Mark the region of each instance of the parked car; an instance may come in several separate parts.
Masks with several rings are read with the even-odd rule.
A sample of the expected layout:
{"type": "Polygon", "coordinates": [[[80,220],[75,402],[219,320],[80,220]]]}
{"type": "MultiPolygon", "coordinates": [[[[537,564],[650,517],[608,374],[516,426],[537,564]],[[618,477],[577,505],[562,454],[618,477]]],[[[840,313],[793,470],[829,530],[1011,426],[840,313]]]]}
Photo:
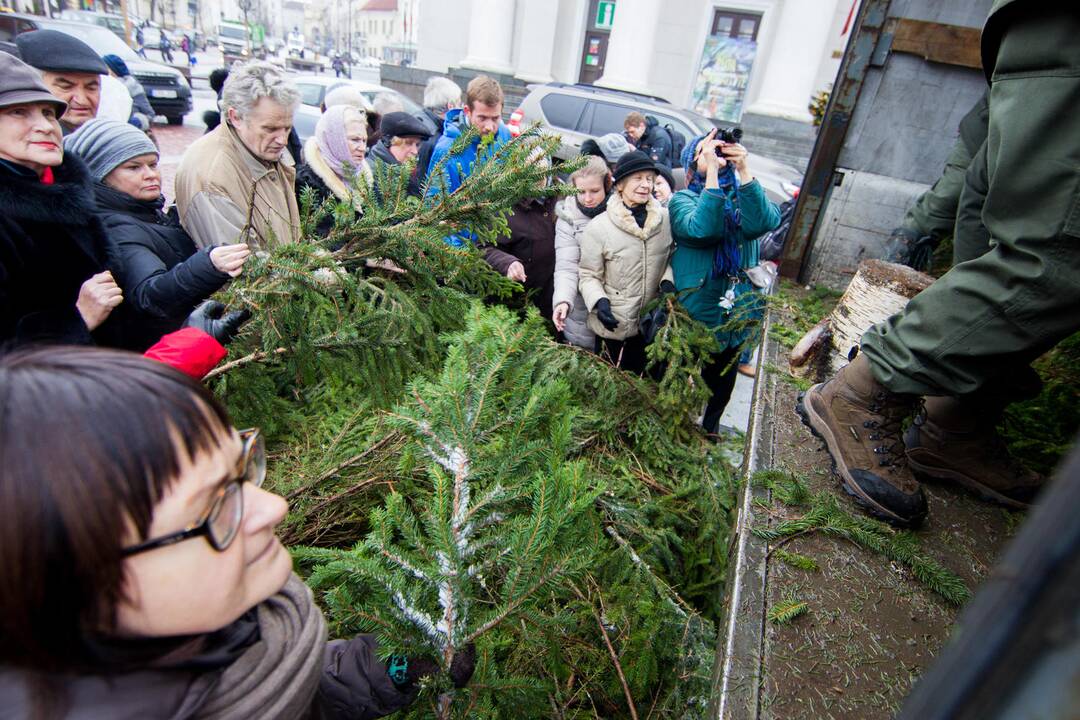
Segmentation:
{"type": "Polygon", "coordinates": [[[407,97],[389,88],[376,84],[343,78],[336,78],[331,75],[298,75],[292,78],[300,91],[301,103],[294,115],[294,128],[302,142],[314,134],[315,126],[321,114],[320,107],[327,93],[340,86],[351,85],[357,89],[371,108],[376,96],[383,93],[389,93],[398,97],[408,113],[420,119],[432,133],[435,129],[421,107],[407,97]]]}
{"type": "Polygon", "coordinates": [[[178,125],[182,123],[184,115],[192,110],[191,89],[185,77],[176,69],[160,63],[142,59],[127,45],[104,27],[85,23],[52,20],[44,17],[3,12],[0,16],[0,40],[10,41],[18,34],[43,29],[51,29],[74,36],[88,44],[98,55],[115,54],[123,58],[131,72],[146,90],[149,101],[157,114],[165,116],[169,124],[178,125]]]}
{"type": "MultiPolygon", "coordinates": [[[[579,155],[582,141],[614,132],[623,133],[625,116],[632,111],[655,117],[661,126],[669,125],[687,140],[707,132],[713,127],[731,127],[730,123],[714,121],[693,111],[681,108],[661,98],[582,84],[555,83],[529,85],[529,93],[511,116],[508,126],[515,135],[538,121],[547,129],[561,136],[561,143],[555,159],[566,160],[579,155]]],[[[751,163],[755,174],[771,198],[778,202],[789,199],[802,181],[801,173],[795,168],[755,154],[751,163]]],[[[685,186],[685,176],[680,166],[673,169],[678,189],[685,186]]]]}
{"type": "Polygon", "coordinates": [[[88,23],[105,27],[118,36],[121,40],[125,40],[125,24],[123,16],[84,10],[65,10],[60,13],[60,20],[88,23]]]}

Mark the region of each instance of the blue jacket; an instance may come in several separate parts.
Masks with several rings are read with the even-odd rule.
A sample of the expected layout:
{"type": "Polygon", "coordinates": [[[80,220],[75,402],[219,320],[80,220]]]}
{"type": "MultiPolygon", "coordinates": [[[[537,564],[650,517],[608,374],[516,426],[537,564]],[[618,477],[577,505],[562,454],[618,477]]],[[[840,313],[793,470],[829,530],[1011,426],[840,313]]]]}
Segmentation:
{"type": "MultiPolygon", "coordinates": [[[[432,175],[434,169],[448,153],[451,146],[461,135],[468,122],[461,108],[447,111],[444,123],[443,134],[435,146],[427,170],[427,197],[438,195],[444,179],[447,193],[454,193],[470,173],[477,158],[477,153],[481,138],[477,138],[459,154],[450,157],[445,166],[442,175],[443,181],[432,175]]],[[[496,132],[495,141],[487,148],[487,154],[494,152],[498,147],[512,138],[508,129],[501,122],[496,132]]],[[[465,239],[473,240],[473,235],[467,231],[457,235],[447,236],[446,243],[456,246],[461,246],[465,239]]]]}

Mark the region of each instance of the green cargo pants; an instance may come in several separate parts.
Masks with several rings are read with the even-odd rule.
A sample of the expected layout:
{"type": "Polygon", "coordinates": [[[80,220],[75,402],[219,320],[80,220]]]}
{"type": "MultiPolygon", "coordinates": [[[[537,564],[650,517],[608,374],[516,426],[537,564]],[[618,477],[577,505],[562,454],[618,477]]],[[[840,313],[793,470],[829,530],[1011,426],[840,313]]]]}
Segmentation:
{"type": "Polygon", "coordinates": [[[893,392],[923,395],[969,395],[996,381],[1007,383],[1017,371],[1080,327],[1080,41],[1080,14],[1059,4],[998,1],[983,32],[984,63],[991,80],[988,135],[985,149],[987,189],[981,220],[990,234],[990,251],[957,265],[908,304],[904,311],[865,332],[861,343],[876,378],[893,392]]]}
{"type": "Polygon", "coordinates": [[[983,143],[987,133],[987,98],[984,94],[960,122],[958,138],[946,161],[943,173],[930,189],[923,193],[908,211],[901,225],[919,237],[927,235],[939,239],[953,234],[959,198],[964,184],[965,174],[974,155],[983,143]]]}

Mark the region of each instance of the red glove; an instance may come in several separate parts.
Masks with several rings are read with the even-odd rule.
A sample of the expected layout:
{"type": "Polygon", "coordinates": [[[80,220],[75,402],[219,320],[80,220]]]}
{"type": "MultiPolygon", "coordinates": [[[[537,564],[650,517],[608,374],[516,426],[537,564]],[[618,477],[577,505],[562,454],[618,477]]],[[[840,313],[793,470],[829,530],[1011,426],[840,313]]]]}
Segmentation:
{"type": "Polygon", "coordinates": [[[198,328],[187,327],[178,331],[165,335],[153,346],[144,353],[145,357],[165,363],[198,380],[206,374],[226,356],[226,349],[210,335],[198,328]]]}

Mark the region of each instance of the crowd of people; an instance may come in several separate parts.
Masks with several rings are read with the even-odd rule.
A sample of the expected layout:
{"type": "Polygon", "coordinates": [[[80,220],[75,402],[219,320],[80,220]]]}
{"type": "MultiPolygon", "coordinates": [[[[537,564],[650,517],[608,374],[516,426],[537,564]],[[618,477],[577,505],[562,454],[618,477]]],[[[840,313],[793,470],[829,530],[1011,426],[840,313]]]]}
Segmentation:
{"type": "MultiPolygon", "coordinates": [[[[286,513],[283,499],[260,489],[266,461],[258,431],[234,430],[225,411],[197,381],[218,362],[248,316],[209,299],[243,271],[252,253],[300,240],[300,205],[334,198],[364,213],[358,182],[372,184],[371,201],[380,201],[379,164],[409,166],[407,193],[417,198],[458,189],[476,164],[512,137],[503,122],[503,89],[488,76],[473,78],[464,92],[447,78],[434,78],[425,91],[425,111],[439,132],[384,98],[374,107],[349,87],[328,94],[313,136],[301,147],[291,127],[300,94],[282,69],[255,61],[219,74],[219,121],[185,151],[175,179],[175,205],[167,208],[144,96],[119,57],[101,58],[74,37],[41,31],[21,36],[13,53],[0,53],[0,343],[0,405],[5,425],[0,444],[5,464],[0,490],[20,519],[0,529],[0,557],[23,581],[3,598],[0,701],[17,712],[102,713],[186,708],[236,717],[295,717],[313,706],[320,717],[376,717],[406,706],[415,698],[419,679],[440,670],[434,659],[397,657],[382,663],[371,635],[327,643],[325,623],[273,532],[286,513]],[[102,75],[124,82],[140,120],[100,114],[102,75]],[[60,451],[43,451],[44,464],[25,462],[60,426],[67,435],[60,451]],[[470,126],[480,132],[463,150],[453,144],[470,126]]],[[[598,138],[597,152],[569,177],[577,195],[526,199],[512,208],[506,235],[479,249],[492,269],[522,284],[559,339],[597,353],[628,372],[647,371],[639,317],[659,295],[677,294],[692,315],[716,328],[720,350],[705,373],[713,393],[703,424],[713,432],[730,391],[740,339],[724,328],[724,300],[739,290],[742,267],[756,261],[755,236],[777,225],[778,213],[750,172],[744,147],[716,140],[714,132],[690,141],[681,158],[689,186],[677,192],[668,152],[630,117],[627,134],[598,138]]],[[[466,651],[448,671],[455,684],[467,683],[473,660],[466,651]]],[[[476,242],[476,233],[464,230],[445,239],[452,246],[476,242]]],[[[330,234],[332,218],[315,229],[330,234]]]]}
{"type": "MultiPolygon", "coordinates": [[[[18,717],[379,717],[411,704],[421,679],[441,671],[432,657],[380,658],[373,636],[327,641],[326,623],[273,531],[287,511],[284,499],[261,489],[267,457],[258,430],[236,430],[217,400],[199,383],[247,318],[208,298],[242,273],[253,252],[300,240],[300,199],[334,197],[364,212],[354,188],[379,176],[372,166],[407,164],[412,196],[457,191],[477,162],[509,140],[499,83],[478,75],[464,91],[443,77],[428,84],[424,105],[437,133],[386,100],[373,110],[354,92],[328,96],[313,137],[301,149],[291,128],[299,93],[282,70],[256,61],[220,74],[220,122],[187,150],[176,180],[176,206],[165,209],[157,146],[140,123],[99,112],[104,81],[128,78],[122,62],[100,57],[77,39],[43,30],[25,34],[0,54],[0,344],[0,460],[4,519],[0,529],[0,705],[18,717]],[[471,126],[480,135],[465,148],[453,144],[471,126]]],[[[832,379],[808,390],[799,407],[807,422],[825,441],[844,483],[871,511],[900,525],[918,525],[928,512],[915,472],[950,480],[1011,507],[1026,507],[1043,481],[1013,464],[994,427],[1006,404],[1031,391],[1030,360],[1076,330],[1078,210],[1074,178],[1080,148],[1065,119],[1077,96],[1077,16],[1052,6],[1015,10],[995,9],[983,34],[984,65],[993,88],[973,114],[959,191],[955,267],[895,316],[865,333],[858,356],[832,379]]],[[[759,261],[759,238],[779,225],[780,213],[755,179],[744,147],[709,134],[689,139],[677,157],[687,185],[678,189],[670,137],[649,118],[631,112],[624,133],[602,136],[582,146],[590,157],[570,176],[576,195],[524,200],[513,209],[505,236],[479,249],[493,269],[522,284],[559,339],[594,352],[627,372],[646,373],[643,313],[658,297],[672,297],[717,334],[716,352],[703,373],[711,393],[701,424],[715,432],[749,329],[730,321],[758,295],[747,274],[759,261]]],[[[892,248],[910,260],[928,243],[914,219],[892,248]]],[[[469,682],[475,657],[467,650],[445,671],[458,688],[469,682]]],[[[465,229],[445,239],[453,247],[477,241],[465,229]]]]}

